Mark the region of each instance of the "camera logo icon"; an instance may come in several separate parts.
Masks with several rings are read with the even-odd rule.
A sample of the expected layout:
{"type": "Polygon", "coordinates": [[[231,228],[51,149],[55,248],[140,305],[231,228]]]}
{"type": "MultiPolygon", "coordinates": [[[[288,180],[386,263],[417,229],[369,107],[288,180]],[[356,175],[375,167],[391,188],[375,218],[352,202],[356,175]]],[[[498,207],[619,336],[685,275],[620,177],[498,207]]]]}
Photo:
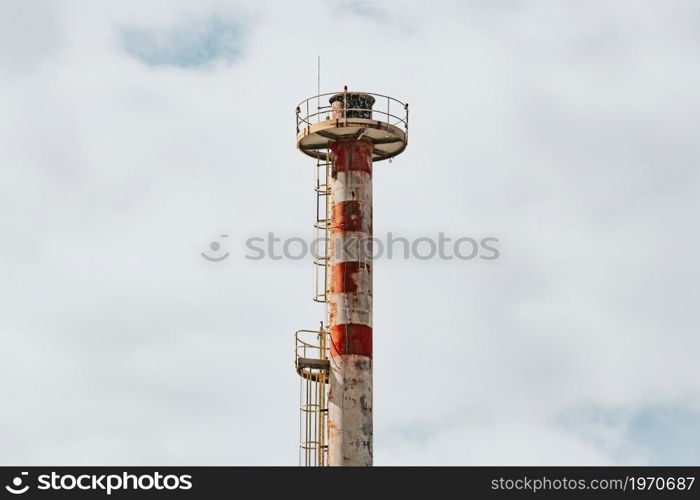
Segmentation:
{"type": "Polygon", "coordinates": [[[17,476],[12,479],[12,485],[6,485],[5,487],[7,491],[13,494],[19,495],[25,493],[29,488],[29,484],[22,487],[23,481],[23,476],[27,476],[29,472],[21,472],[21,476],[17,476]]]}

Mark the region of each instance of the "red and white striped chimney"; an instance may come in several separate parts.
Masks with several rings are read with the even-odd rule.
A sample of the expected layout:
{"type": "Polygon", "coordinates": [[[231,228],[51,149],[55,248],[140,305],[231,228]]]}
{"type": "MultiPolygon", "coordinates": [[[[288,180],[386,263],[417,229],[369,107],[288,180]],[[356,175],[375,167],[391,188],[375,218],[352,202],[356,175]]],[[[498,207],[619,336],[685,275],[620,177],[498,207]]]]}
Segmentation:
{"type": "Polygon", "coordinates": [[[329,409],[329,466],[371,466],[373,462],[372,369],[372,273],[371,250],[372,226],[372,158],[373,144],[370,140],[353,138],[334,141],[329,144],[332,162],[331,179],[331,229],[330,278],[328,302],[328,317],[331,342],[329,409]]]}
{"type": "MultiPolygon", "coordinates": [[[[302,152],[316,159],[330,159],[330,243],[327,264],[328,278],[324,295],[330,339],[330,353],[328,395],[328,413],[319,408],[320,415],[328,417],[328,466],[371,466],[373,462],[373,434],[372,269],[372,178],[373,162],[390,159],[405,151],[408,139],[408,105],[388,96],[363,92],[351,92],[345,87],[343,92],[319,95],[304,101],[296,108],[297,146],[302,152]],[[319,104],[321,96],[329,96],[330,112],[319,104]]],[[[320,453],[326,452],[325,440],[313,435],[307,442],[316,443],[320,453]]]]}

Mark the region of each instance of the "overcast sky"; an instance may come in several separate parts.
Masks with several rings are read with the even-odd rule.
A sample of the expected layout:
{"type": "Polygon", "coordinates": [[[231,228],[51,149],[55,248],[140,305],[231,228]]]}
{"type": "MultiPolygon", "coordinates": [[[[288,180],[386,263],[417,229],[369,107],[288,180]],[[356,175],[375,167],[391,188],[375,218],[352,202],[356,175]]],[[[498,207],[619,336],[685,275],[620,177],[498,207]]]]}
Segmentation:
{"type": "Polygon", "coordinates": [[[317,326],[324,309],[312,301],[312,260],[245,260],[245,238],[274,232],[281,237],[313,237],[313,161],[294,150],[294,107],[316,91],[316,56],[322,55],[322,91],[353,89],[388,94],[411,103],[410,147],[392,163],[377,163],[374,178],[374,229],[407,237],[447,235],[499,238],[498,260],[378,260],[374,270],[375,464],[699,464],[700,456],[699,280],[700,148],[700,5],[692,1],[295,1],[0,1],[0,464],[297,464],[298,380],[293,368],[293,331],[317,326]],[[231,256],[218,264],[199,255],[216,239],[231,256]]]}

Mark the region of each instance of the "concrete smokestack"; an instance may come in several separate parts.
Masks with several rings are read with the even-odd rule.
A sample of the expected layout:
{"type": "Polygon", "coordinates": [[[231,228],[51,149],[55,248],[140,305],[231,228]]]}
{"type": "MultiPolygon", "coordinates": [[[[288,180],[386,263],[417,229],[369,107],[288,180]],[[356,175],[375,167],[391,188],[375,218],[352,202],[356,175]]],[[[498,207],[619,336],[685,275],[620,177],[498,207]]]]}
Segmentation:
{"type": "Polygon", "coordinates": [[[330,144],[332,162],[331,189],[331,218],[330,293],[328,297],[328,323],[330,335],[329,449],[329,465],[372,466],[372,440],[373,430],[372,407],[372,266],[371,257],[372,219],[372,142],[364,139],[341,139],[330,144]]]}
{"type": "Polygon", "coordinates": [[[349,91],[330,95],[329,106],[320,106],[320,95],[303,101],[297,108],[297,146],[301,151],[328,166],[326,183],[317,180],[317,192],[328,197],[326,218],[320,217],[317,227],[324,227],[329,241],[327,257],[316,258],[325,269],[326,284],[320,301],[318,292],[314,300],[326,303],[327,328],[316,332],[305,330],[297,332],[316,333],[322,341],[316,348],[302,342],[297,342],[297,371],[309,380],[317,380],[321,396],[306,400],[302,407],[302,416],[314,414],[320,424],[306,427],[301,446],[305,455],[322,458],[306,461],[335,466],[371,466],[373,462],[373,439],[372,264],[372,180],[373,162],[389,159],[403,152],[407,144],[408,120],[408,105],[387,96],[349,91]],[[310,359],[307,352],[320,352],[318,360],[310,359]],[[328,348],[323,347],[326,337],[328,348]]]}

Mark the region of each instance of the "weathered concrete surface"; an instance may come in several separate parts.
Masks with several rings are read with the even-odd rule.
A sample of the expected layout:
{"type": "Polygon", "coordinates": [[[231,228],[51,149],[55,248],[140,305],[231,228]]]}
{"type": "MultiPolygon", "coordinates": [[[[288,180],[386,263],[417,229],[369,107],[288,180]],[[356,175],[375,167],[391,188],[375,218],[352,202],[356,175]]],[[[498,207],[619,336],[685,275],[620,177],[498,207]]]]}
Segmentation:
{"type": "Polygon", "coordinates": [[[331,175],[331,230],[330,279],[328,299],[329,327],[331,339],[331,349],[329,407],[329,464],[333,466],[372,466],[373,419],[372,414],[372,271],[371,252],[367,252],[367,242],[372,238],[372,143],[366,140],[349,139],[330,143],[333,161],[331,175]]]}

